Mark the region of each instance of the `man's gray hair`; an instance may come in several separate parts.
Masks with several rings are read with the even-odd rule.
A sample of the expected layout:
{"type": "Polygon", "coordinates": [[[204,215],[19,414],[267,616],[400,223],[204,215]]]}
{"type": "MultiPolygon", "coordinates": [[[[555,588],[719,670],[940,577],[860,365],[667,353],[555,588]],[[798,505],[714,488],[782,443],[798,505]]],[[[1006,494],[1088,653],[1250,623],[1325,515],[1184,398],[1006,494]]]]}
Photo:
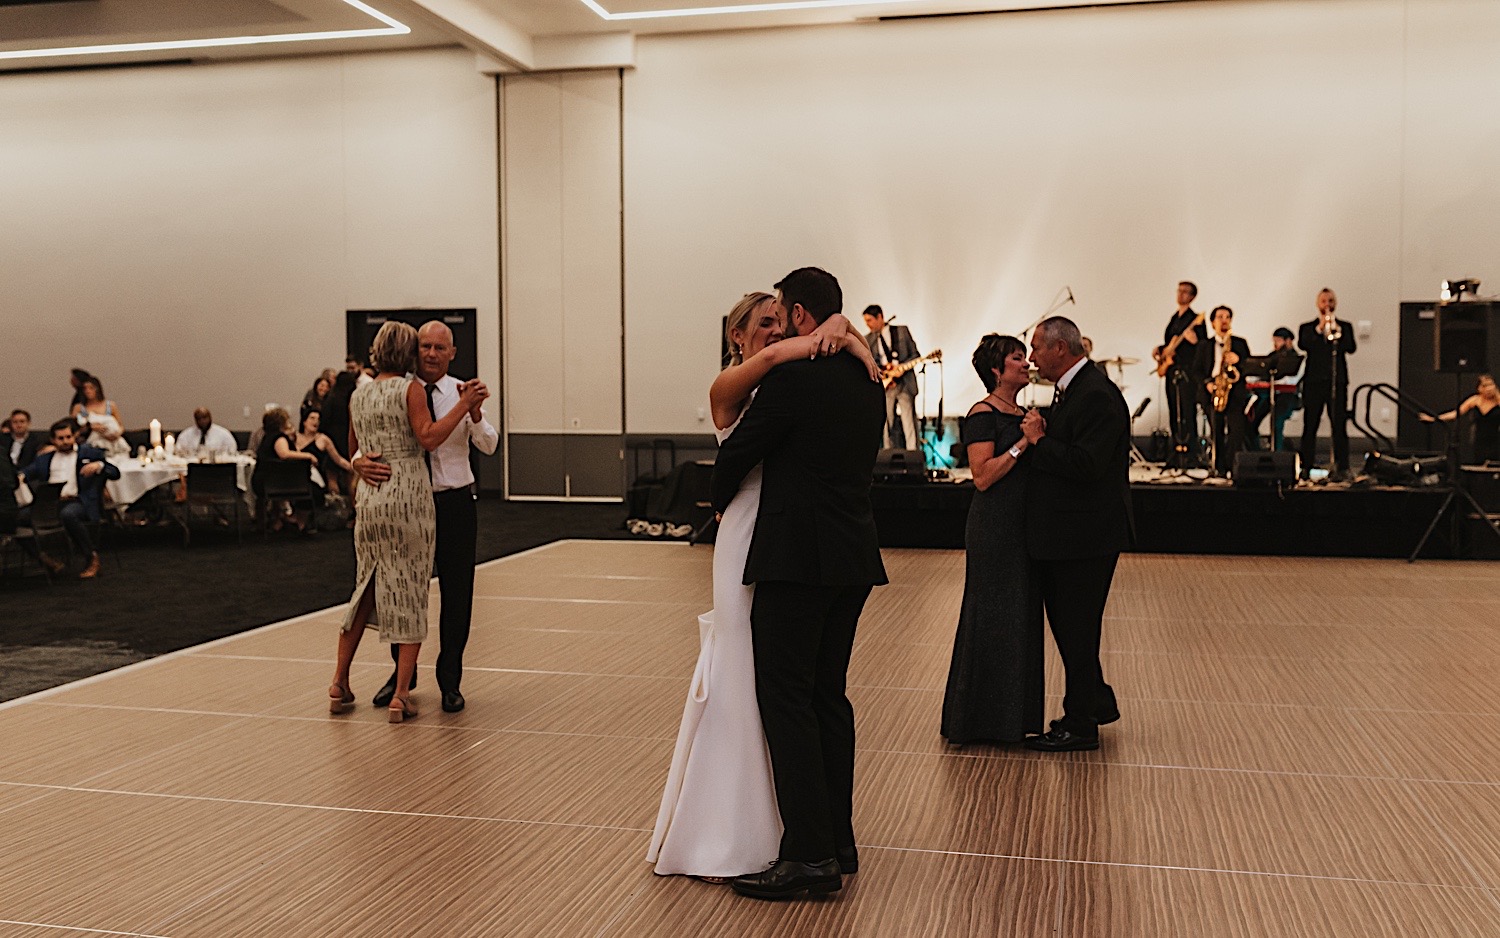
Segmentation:
{"type": "Polygon", "coordinates": [[[1061,342],[1065,344],[1070,354],[1080,356],[1085,354],[1081,333],[1077,325],[1070,319],[1060,316],[1053,316],[1044,320],[1036,327],[1036,331],[1041,334],[1043,343],[1048,344],[1061,342]]]}

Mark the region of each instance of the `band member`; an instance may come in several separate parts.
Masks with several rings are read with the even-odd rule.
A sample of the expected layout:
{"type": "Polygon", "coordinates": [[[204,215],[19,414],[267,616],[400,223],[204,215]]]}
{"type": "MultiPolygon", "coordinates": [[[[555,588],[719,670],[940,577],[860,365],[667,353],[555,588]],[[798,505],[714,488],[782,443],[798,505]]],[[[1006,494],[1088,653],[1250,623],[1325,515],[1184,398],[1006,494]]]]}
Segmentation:
{"type": "MultiPolygon", "coordinates": [[[[887,324],[881,306],[871,305],[864,310],[863,316],[868,329],[867,342],[878,366],[888,372],[900,363],[913,361],[922,357],[907,327],[887,324]]],[[[886,445],[891,448],[898,445],[895,435],[895,419],[899,407],[904,449],[918,450],[917,435],[918,420],[914,404],[918,386],[914,371],[907,371],[885,390],[886,410],[886,445]]]]}
{"type": "Polygon", "coordinates": [[[1237,366],[1250,356],[1248,344],[1242,337],[1231,335],[1233,312],[1228,306],[1218,306],[1211,312],[1213,331],[1209,340],[1197,344],[1194,370],[1202,387],[1206,387],[1206,407],[1211,418],[1214,460],[1214,468],[1218,474],[1227,476],[1232,467],[1235,453],[1243,450],[1246,431],[1246,411],[1249,399],[1244,375],[1237,366]],[[1214,403],[1215,389],[1222,375],[1228,385],[1227,402],[1221,411],[1214,403]]]}
{"type": "Polygon", "coordinates": [[[1297,345],[1307,358],[1303,382],[1304,413],[1302,438],[1300,447],[1301,477],[1306,480],[1317,456],[1317,435],[1322,413],[1326,408],[1331,426],[1333,462],[1330,473],[1330,480],[1339,481],[1347,478],[1349,450],[1347,431],[1347,399],[1348,377],[1346,358],[1357,350],[1354,333],[1350,322],[1334,318],[1338,299],[1331,289],[1325,288],[1317,294],[1318,318],[1300,325],[1297,345]]]}
{"type": "Polygon", "coordinates": [[[1275,414],[1272,424],[1272,438],[1271,449],[1279,451],[1284,448],[1284,426],[1289,417],[1301,405],[1294,380],[1302,366],[1303,356],[1296,351],[1293,334],[1288,327],[1279,327],[1273,332],[1272,341],[1273,350],[1264,360],[1266,367],[1266,387],[1256,389],[1253,394],[1247,443],[1251,449],[1261,449],[1260,425],[1272,411],[1273,385],[1275,414]]]}
{"type": "Polygon", "coordinates": [[[1207,329],[1190,305],[1197,295],[1197,286],[1188,280],[1177,284],[1177,308],[1164,330],[1164,343],[1153,350],[1153,358],[1160,364],[1166,363],[1164,374],[1173,448],[1168,464],[1176,468],[1186,468],[1192,460],[1197,429],[1198,383],[1194,378],[1194,356],[1196,347],[1208,338],[1207,329]],[[1174,339],[1177,347],[1172,349],[1174,339]]]}

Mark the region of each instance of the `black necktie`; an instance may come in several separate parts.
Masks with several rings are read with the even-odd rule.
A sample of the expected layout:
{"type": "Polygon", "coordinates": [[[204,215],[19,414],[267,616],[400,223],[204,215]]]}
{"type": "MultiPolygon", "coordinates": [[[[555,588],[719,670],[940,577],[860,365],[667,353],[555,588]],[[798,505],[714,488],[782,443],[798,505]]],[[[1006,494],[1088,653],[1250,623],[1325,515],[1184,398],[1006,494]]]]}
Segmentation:
{"type": "MultiPolygon", "coordinates": [[[[437,417],[435,410],[434,396],[436,391],[436,386],[434,382],[426,385],[425,390],[427,405],[431,419],[436,423],[437,417]]],[[[426,462],[430,479],[432,474],[431,457],[431,452],[424,449],[424,459],[426,462]]]]}
{"type": "Polygon", "coordinates": [[[880,345],[884,355],[886,364],[892,364],[896,363],[891,348],[886,339],[883,329],[879,334],[880,345]]]}
{"type": "Polygon", "coordinates": [[[1054,414],[1061,407],[1067,396],[1066,389],[1058,384],[1055,388],[1054,397],[1051,408],[1054,414]]]}

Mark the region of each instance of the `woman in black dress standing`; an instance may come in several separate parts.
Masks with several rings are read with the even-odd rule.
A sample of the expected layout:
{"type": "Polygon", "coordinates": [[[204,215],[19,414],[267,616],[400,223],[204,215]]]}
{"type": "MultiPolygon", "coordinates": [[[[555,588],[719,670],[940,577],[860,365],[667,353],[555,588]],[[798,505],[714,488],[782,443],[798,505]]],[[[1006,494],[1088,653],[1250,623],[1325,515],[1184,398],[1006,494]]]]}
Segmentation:
{"type": "Polygon", "coordinates": [[[990,393],[970,410],[961,428],[976,489],[966,527],[966,584],[942,713],[942,735],[954,746],[975,742],[1018,743],[1043,729],[1043,610],[1040,594],[1032,580],[1024,529],[1027,442],[1020,427],[1024,410],[1016,402],[1017,393],[1029,383],[1029,368],[1024,344],[1015,337],[987,334],[973,354],[973,365],[990,393]]]}

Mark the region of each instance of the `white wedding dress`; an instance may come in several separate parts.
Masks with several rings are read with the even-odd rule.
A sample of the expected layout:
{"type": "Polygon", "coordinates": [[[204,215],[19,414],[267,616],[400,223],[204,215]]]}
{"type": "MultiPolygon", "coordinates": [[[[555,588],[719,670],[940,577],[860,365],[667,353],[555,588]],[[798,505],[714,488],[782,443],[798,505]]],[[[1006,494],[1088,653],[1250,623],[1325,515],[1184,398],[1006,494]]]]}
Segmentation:
{"type": "MultiPolygon", "coordinates": [[[[782,827],[778,813],[770,760],[757,703],[750,617],[754,587],[742,583],[749,548],[756,522],[761,492],[761,466],[756,466],[747,476],[720,521],[713,557],[713,610],[699,617],[700,653],[692,679],[648,857],[657,874],[731,877],[768,868],[778,857],[782,827]]],[[[716,433],[720,444],[738,427],[738,422],[716,433]]]]}

